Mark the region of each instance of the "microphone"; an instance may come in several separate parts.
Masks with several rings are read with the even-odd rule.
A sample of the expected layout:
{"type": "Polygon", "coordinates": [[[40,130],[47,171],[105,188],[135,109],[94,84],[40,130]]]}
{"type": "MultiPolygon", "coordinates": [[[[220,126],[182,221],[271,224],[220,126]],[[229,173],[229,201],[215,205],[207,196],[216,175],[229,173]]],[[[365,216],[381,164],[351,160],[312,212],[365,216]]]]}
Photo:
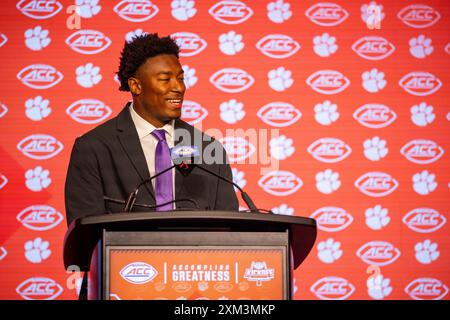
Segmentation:
{"type": "Polygon", "coordinates": [[[176,166],[174,165],[171,166],[163,170],[155,175],[148,178],[141,182],[134,190],[134,191],[130,193],[126,201],[124,208],[123,207],[123,212],[131,212],[132,209],[134,205],[140,188],[145,184],[151,181],[155,178],[174,168],[176,166]]]}
{"type": "Polygon", "coordinates": [[[199,165],[196,164],[195,161],[199,156],[198,146],[175,146],[171,151],[173,163],[174,163],[177,170],[184,176],[186,176],[190,174],[195,167],[214,176],[221,180],[233,185],[239,190],[242,198],[252,213],[253,212],[259,212],[259,211],[248,194],[237,184],[235,182],[199,165]]]}
{"type": "MultiPolygon", "coordinates": [[[[151,209],[154,209],[158,207],[163,206],[167,204],[182,202],[188,202],[192,203],[195,207],[196,209],[200,209],[198,204],[195,200],[186,198],[181,198],[183,199],[178,199],[172,200],[162,204],[156,205],[142,204],[138,203],[134,203],[134,206],[139,207],[151,209]]],[[[104,195],[104,200],[107,201],[118,204],[124,204],[127,202],[126,201],[109,197],[105,196],[104,195]]]]}

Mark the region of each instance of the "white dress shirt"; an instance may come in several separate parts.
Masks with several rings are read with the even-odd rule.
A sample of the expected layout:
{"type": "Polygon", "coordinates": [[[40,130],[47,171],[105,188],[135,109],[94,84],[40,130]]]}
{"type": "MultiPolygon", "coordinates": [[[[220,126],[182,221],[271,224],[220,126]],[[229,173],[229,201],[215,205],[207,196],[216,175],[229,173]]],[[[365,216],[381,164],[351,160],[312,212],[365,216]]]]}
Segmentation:
{"type": "MultiPolygon", "coordinates": [[[[157,128],[150,123],[144,119],[135,111],[133,107],[133,103],[131,103],[130,107],[130,114],[136,128],[146,161],[150,175],[151,176],[156,175],[155,164],[155,153],[158,140],[151,134],[154,130],[161,129],[165,130],[165,134],[167,143],[170,149],[174,147],[174,120],[165,125],[161,128],[157,128]]],[[[172,175],[173,196],[175,199],[175,170],[171,169],[172,175]]],[[[152,180],[153,189],[155,190],[156,179],[152,180]]]]}

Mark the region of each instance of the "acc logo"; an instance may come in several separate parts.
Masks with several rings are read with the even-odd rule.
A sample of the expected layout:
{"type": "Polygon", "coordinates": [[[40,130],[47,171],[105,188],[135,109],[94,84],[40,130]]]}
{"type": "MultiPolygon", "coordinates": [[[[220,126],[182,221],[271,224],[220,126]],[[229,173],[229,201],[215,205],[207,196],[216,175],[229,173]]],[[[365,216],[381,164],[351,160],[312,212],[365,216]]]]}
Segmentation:
{"type": "Polygon", "coordinates": [[[396,113],[386,106],[381,104],[366,104],[357,109],[352,116],[362,125],[369,128],[377,128],[375,129],[386,127],[392,123],[397,117],[396,113]]]}
{"type": "Polygon", "coordinates": [[[0,190],[8,183],[8,179],[2,174],[0,174],[0,190]]]}
{"type": "Polygon", "coordinates": [[[196,102],[187,100],[184,100],[182,106],[182,114],[181,118],[185,121],[192,125],[202,121],[204,119],[205,119],[208,114],[208,113],[207,109],[206,109],[196,102]]]}
{"type": "Polygon", "coordinates": [[[8,40],[5,34],[1,33],[0,34],[0,47],[2,47],[7,41],[8,40]]]}
{"type": "Polygon", "coordinates": [[[7,255],[7,251],[4,247],[0,247],[0,261],[7,255]]]}
{"type": "Polygon", "coordinates": [[[358,40],[352,45],[352,49],[361,57],[368,60],[381,60],[387,57],[392,54],[395,50],[394,45],[386,39],[382,37],[376,36],[367,36],[358,40]]]}
{"type": "Polygon", "coordinates": [[[403,218],[402,222],[412,230],[421,233],[430,233],[435,231],[441,228],[446,222],[446,218],[434,209],[428,208],[417,208],[407,213],[403,218]]]}
{"type": "Polygon", "coordinates": [[[354,220],[351,214],[350,214],[343,209],[338,207],[334,207],[330,206],[331,207],[323,207],[315,211],[310,217],[315,219],[317,221],[317,225],[320,230],[330,232],[336,232],[341,231],[349,226],[354,220]]]}
{"type": "Polygon", "coordinates": [[[391,243],[383,241],[373,241],[365,244],[359,248],[356,254],[361,260],[368,264],[373,264],[379,266],[385,266],[392,263],[399,258],[400,254],[399,249],[395,248],[391,243]]]}
{"type": "Polygon", "coordinates": [[[111,108],[100,101],[95,99],[82,99],[73,103],[66,109],[66,113],[74,120],[80,123],[85,124],[95,124],[100,122],[104,120],[109,117],[112,112],[111,108]]]}
{"type": "Polygon", "coordinates": [[[355,290],[354,286],[344,278],[333,276],[329,276],[320,279],[313,284],[310,290],[319,298],[325,300],[343,300],[347,298],[352,295],[355,290]]]}
{"type": "Polygon", "coordinates": [[[158,274],[157,270],[152,266],[146,263],[142,262],[135,262],[127,265],[120,271],[120,274],[123,279],[133,284],[143,284],[148,282],[154,279],[158,274]]]}
{"type": "Polygon", "coordinates": [[[443,148],[436,144],[435,141],[418,139],[419,140],[413,140],[407,143],[399,152],[404,156],[410,161],[414,163],[421,164],[428,164],[436,161],[442,156],[444,152],[443,148]]]}
{"type": "Polygon", "coordinates": [[[341,161],[347,157],[352,151],[349,145],[348,145],[343,141],[339,139],[335,138],[322,138],[317,140],[310,145],[307,150],[314,158],[322,162],[333,163],[341,161]]]}
{"type": "Polygon", "coordinates": [[[245,90],[251,86],[254,82],[254,78],[245,71],[241,69],[237,68],[225,68],[218,71],[211,76],[210,81],[215,87],[222,91],[230,93],[234,93],[241,92],[245,90]]]}
{"type": "Polygon", "coordinates": [[[180,48],[180,56],[193,56],[199,53],[205,49],[207,45],[206,41],[196,34],[188,32],[180,32],[170,35],[176,41],[180,48]]]}
{"type": "Polygon", "coordinates": [[[317,3],[308,9],[305,14],[311,21],[318,25],[323,26],[334,26],[338,25],[344,21],[349,15],[347,11],[339,5],[334,3],[317,3]]]}
{"type": "Polygon", "coordinates": [[[289,57],[296,53],[300,48],[300,44],[292,38],[286,35],[278,34],[272,34],[264,37],[257,42],[256,47],[259,50],[265,55],[272,58],[280,59],[289,57]]]}
{"type": "Polygon", "coordinates": [[[61,213],[57,211],[52,207],[45,205],[34,205],[26,208],[19,213],[16,218],[20,222],[27,228],[31,230],[42,231],[49,230],[53,228],[59,224],[63,219],[63,217],[61,213]]]}
{"type": "Polygon", "coordinates": [[[23,282],[16,288],[16,292],[23,298],[27,300],[52,300],[59,296],[62,293],[63,289],[57,282],[49,278],[41,277],[33,277],[28,279],[23,282]]]}
{"type": "Polygon", "coordinates": [[[302,187],[303,183],[301,179],[294,174],[288,171],[272,171],[261,177],[257,184],[264,190],[270,194],[278,196],[284,196],[289,195],[295,193],[298,189],[302,187]]]}
{"type": "Polygon", "coordinates": [[[282,102],[272,102],[267,104],[258,110],[257,115],[263,122],[272,126],[279,127],[284,127],[289,126],[296,122],[302,116],[301,112],[292,105],[288,103],[282,102]]]}
{"type": "Polygon", "coordinates": [[[48,159],[53,157],[63,150],[63,144],[55,138],[49,135],[43,134],[35,134],[27,137],[20,141],[17,146],[18,150],[22,152],[26,156],[33,159],[40,160],[48,159]]]}
{"type": "Polygon", "coordinates": [[[402,9],[397,15],[399,19],[407,25],[414,28],[425,28],[430,26],[436,23],[440,18],[440,14],[436,10],[429,6],[420,4],[413,4],[402,9]]]}
{"type": "Polygon", "coordinates": [[[150,1],[146,0],[123,0],[114,7],[113,10],[115,12],[122,18],[129,21],[134,22],[140,22],[148,20],[154,17],[159,11],[158,7],[150,1]]]}
{"type": "Polygon", "coordinates": [[[0,103],[0,118],[1,118],[8,112],[8,108],[2,103],[0,103]]]}
{"type": "Polygon", "coordinates": [[[63,77],[62,73],[57,70],[53,67],[48,65],[40,64],[34,64],[36,65],[31,65],[21,70],[17,76],[18,79],[25,85],[31,88],[38,89],[46,89],[54,86],[61,81],[63,77]]]}
{"type": "Polygon", "coordinates": [[[404,90],[413,95],[420,96],[426,96],[431,94],[435,92],[442,86],[442,82],[437,77],[432,74],[428,72],[411,72],[400,79],[399,84],[404,90]]]}
{"type": "Polygon", "coordinates": [[[111,44],[111,40],[106,36],[102,32],[94,30],[79,30],[68,37],[65,42],[70,48],[79,53],[84,54],[96,54],[103,51],[111,44]]]}
{"type": "Polygon", "coordinates": [[[316,72],[309,76],[306,82],[315,91],[320,93],[329,95],[338,93],[346,89],[350,85],[350,80],[341,73],[337,71],[331,70],[321,70],[316,72]]]}
{"type": "Polygon", "coordinates": [[[447,286],[440,281],[436,279],[432,278],[420,278],[413,281],[405,288],[405,292],[413,299],[418,300],[439,300],[445,297],[449,290],[447,286]]]}
{"type": "Polygon", "coordinates": [[[238,24],[243,22],[250,18],[253,14],[253,10],[244,3],[240,1],[220,1],[210,8],[208,12],[217,20],[222,23],[227,24],[238,24]]]}
{"type": "Polygon", "coordinates": [[[389,174],[381,172],[370,172],[363,175],[355,181],[355,185],[361,192],[369,196],[374,197],[382,197],[387,195],[393,192],[398,186],[398,181],[393,178],[389,174]]]}
{"type": "Polygon", "coordinates": [[[252,261],[251,264],[250,268],[246,268],[243,277],[249,281],[256,282],[256,286],[261,286],[263,281],[269,281],[273,279],[275,274],[275,269],[273,268],[269,268],[267,267],[267,263],[264,261],[260,262],[256,262],[252,261]]]}
{"type": "Polygon", "coordinates": [[[25,15],[31,18],[40,20],[49,18],[57,14],[63,7],[61,3],[55,0],[22,0],[17,3],[16,8],[20,11],[25,15]]]}
{"type": "Polygon", "coordinates": [[[249,142],[245,139],[241,137],[231,136],[227,136],[229,137],[224,137],[219,140],[225,149],[229,157],[230,162],[237,162],[245,159],[249,157],[254,153],[256,149],[254,145],[249,142]]]}

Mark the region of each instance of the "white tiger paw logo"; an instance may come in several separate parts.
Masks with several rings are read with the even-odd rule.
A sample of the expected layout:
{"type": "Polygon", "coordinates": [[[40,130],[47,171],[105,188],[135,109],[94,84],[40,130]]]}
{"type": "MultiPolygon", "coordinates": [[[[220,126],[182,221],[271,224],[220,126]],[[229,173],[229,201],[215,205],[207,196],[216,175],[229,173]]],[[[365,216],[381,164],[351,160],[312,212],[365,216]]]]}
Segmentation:
{"type": "Polygon", "coordinates": [[[338,46],[336,43],[336,38],[331,36],[327,33],[323,33],[321,36],[317,36],[313,38],[313,49],[316,54],[322,57],[328,57],[336,52],[338,48],[338,46]]]}
{"type": "Polygon", "coordinates": [[[435,115],[433,112],[433,106],[431,105],[427,105],[427,102],[423,102],[418,105],[414,105],[411,109],[411,121],[416,125],[422,127],[424,127],[432,123],[435,119],[435,115]]]}
{"type": "Polygon", "coordinates": [[[245,115],[244,106],[242,102],[237,102],[236,98],[231,100],[224,102],[220,104],[220,116],[223,121],[230,124],[234,124],[243,119],[245,115]]]}
{"type": "Polygon", "coordinates": [[[293,82],[292,76],[292,72],[288,70],[287,70],[283,67],[279,67],[276,69],[272,69],[274,70],[269,71],[268,75],[269,81],[269,86],[274,90],[279,92],[284,91],[290,87],[291,87],[294,81],[293,82]]]}
{"type": "Polygon", "coordinates": [[[362,76],[363,84],[362,84],[365,90],[372,93],[375,93],[385,88],[387,81],[384,79],[385,75],[384,73],[375,68],[374,68],[369,71],[367,71],[363,72],[362,76]]]}
{"type": "Polygon", "coordinates": [[[178,20],[181,21],[186,21],[193,17],[196,14],[197,10],[195,7],[195,1],[191,0],[174,0],[176,1],[172,1],[171,6],[172,10],[171,12],[173,17],[178,20]]]}
{"type": "Polygon", "coordinates": [[[283,0],[276,0],[278,1],[270,2],[267,6],[267,15],[270,20],[275,23],[282,23],[287,20],[292,16],[292,11],[290,11],[290,4],[288,3],[284,3],[283,0]]]}
{"type": "Polygon", "coordinates": [[[245,46],[243,42],[242,41],[242,35],[238,34],[234,31],[229,31],[228,33],[224,33],[219,36],[219,47],[222,53],[229,55],[234,55],[241,51],[244,47],[245,46]]]}
{"type": "Polygon", "coordinates": [[[47,99],[43,99],[42,96],[36,96],[35,98],[31,98],[25,101],[25,113],[27,117],[31,120],[36,121],[40,121],[47,117],[51,112],[52,111],[50,107],[49,106],[49,100],[47,99]]]}
{"type": "Polygon", "coordinates": [[[29,29],[25,31],[25,43],[28,48],[34,51],[38,51],[41,50],[46,47],[51,43],[51,40],[48,35],[49,35],[49,31],[45,29],[44,28],[43,30],[41,26],[37,26],[33,29],[29,29]]]}
{"type": "Polygon", "coordinates": [[[434,51],[434,47],[431,45],[432,41],[431,38],[427,38],[423,35],[420,35],[416,38],[414,37],[410,39],[409,44],[410,47],[409,50],[412,56],[419,59],[423,59],[430,55],[434,51]]]}
{"type": "Polygon", "coordinates": [[[44,260],[45,260],[51,255],[51,251],[49,248],[49,243],[48,241],[44,241],[40,238],[38,236],[38,238],[26,242],[24,246],[25,252],[25,256],[27,260],[33,263],[40,263],[44,260]]]}

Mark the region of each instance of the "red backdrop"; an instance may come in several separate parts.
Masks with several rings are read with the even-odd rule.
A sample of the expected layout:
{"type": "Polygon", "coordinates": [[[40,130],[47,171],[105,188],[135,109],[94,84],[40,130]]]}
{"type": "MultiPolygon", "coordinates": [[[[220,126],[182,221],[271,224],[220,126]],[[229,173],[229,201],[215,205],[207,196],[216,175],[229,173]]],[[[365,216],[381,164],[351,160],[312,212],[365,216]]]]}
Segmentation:
{"type": "Polygon", "coordinates": [[[445,1],[333,1],[185,1],[3,0],[0,16],[0,53],[2,72],[0,103],[1,146],[0,189],[1,222],[0,227],[0,299],[76,299],[76,291],[67,286],[68,277],[62,264],[62,244],[66,227],[63,196],[65,176],[70,153],[75,137],[117,114],[131,97],[119,90],[114,75],[123,43],[129,33],[152,32],[176,37],[182,46],[181,61],[185,69],[187,86],[183,118],[204,130],[216,128],[215,136],[223,142],[232,159],[244,159],[233,164],[234,180],[244,186],[260,208],[273,209],[276,213],[316,217],[319,229],[316,245],[304,263],[295,273],[296,299],[448,299],[450,245],[448,231],[450,165],[448,156],[450,111],[448,97],[450,48],[449,23],[450,5],[445,1]],[[79,4],[80,25],[74,15],[73,4],[79,4]],[[247,134],[225,130],[242,128],[247,134]],[[268,169],[268,160],[275,165],[268,169]]]}

